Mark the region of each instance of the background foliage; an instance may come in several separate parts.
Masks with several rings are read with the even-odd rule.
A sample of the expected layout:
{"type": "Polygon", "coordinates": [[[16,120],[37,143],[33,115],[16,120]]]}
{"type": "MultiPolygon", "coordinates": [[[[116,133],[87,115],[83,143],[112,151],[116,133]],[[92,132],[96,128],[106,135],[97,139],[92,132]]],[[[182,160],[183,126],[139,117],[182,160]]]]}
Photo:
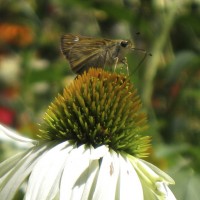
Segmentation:
{"type": "MultiPolygon", "coordinates": [[[[37,123],[41,122],[43,114],[49,104],[65,85],[70,83],[74,76],[67,62],[60,52],[60,36],[65,33],[76,33],[89,36],[125,39],[133,39],[136,48],[144,49],[151,53],[153,57],[147,57],[138,70],[135,70],[144,56],[141,52],[137,51],[131,53],[128,57],[129,68],[132,81],[136,84],[146,110],[149,116],[149,126],[148,135],[152,135],[153,146],[150,161],[170,174],[175,179],[176,184],[172,189],[179,200],[199,199],[198,190],[200,179],[200,72],[200,28],[199,24],[200,18],[200,0],[83,0],[18,0],[0,1],[0,122],[12,127],[34,139],[38,130],[37,123]]],[[[1,137],[0,144],[0,159],[7,157],[16,147],[12,144],[8,147],[1,137]]]]}

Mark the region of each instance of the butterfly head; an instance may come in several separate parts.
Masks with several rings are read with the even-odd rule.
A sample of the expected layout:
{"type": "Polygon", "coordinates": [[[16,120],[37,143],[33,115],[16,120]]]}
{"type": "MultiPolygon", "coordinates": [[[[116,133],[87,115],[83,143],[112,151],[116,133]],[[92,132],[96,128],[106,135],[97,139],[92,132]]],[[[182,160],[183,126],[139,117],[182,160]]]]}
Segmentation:
{"type": "Polygon", "coordinates": [[[123,49],[131,49],[133,45],[131,41],[129,40],[124,40],[120,41],[120,47],[123,49]]]}

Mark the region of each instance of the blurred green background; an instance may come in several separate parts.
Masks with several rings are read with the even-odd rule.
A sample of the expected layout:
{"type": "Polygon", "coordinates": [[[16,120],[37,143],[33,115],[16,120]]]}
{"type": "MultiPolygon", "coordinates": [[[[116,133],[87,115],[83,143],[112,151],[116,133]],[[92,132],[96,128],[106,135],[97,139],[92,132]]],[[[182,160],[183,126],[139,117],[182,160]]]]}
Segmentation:
{"type": "MultiPolygon", "coordinates": [[[[38,125],[42,120],[43,115],[49,104],[59,92],[62,92],[63,87],[71,82],[75,76],[70,69],[69,65],[60,51],[60,35],[67,33],[83,34],[82,35],[115,39],[132,39],[136,48],[144,49],[154,55],[146,58],[140,66],[139,64],[145,55],[136,50],[128,55],[128,62],[131,79],[136,86],[143,102],[144,107],[149,117],[149,126],[148,135],[152,136],[152,148],[149,160],[163,170],[169,173],[176,180],[176,185],[171,187],[178,200],[194,200],[199,199],[200,169],[200,41],[200,0],[194,0],[77,0],[0,0],[0,122],[7,125],[29,137],[35,138],[38,131],[38,125]]],[[[11,143],[5,146],[5,139],[0,137],[0,160],[5,159],[9,155],[13,155],[17,148],[11,143]]]]}

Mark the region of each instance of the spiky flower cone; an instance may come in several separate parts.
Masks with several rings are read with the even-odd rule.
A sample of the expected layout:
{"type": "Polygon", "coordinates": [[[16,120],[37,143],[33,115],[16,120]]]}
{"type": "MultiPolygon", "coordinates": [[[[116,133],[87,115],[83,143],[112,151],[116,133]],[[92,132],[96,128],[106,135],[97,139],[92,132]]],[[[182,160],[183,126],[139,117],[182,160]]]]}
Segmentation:
{"type": "Polygon", "coordinates": [[[64,89],[63,95],[59,95],[49,107],[44,117],[45,123],[41,126],[42,133],[40,137],[45,140],[71,140],[77,143],[78,145],[85,144],[91,145],[96,148],[101,145],[107,145],[115,151],[123,151],[137,157],[146,156],[146,151],[149,145],[149,137],[142,136],[142,132],[146,127],[146,115],[141,112],[141,102],[133,85],[127,77],[114,73],[109,73],[100,69],[90,69],[89,72],[77,77],[72,84],[64,89]]]}

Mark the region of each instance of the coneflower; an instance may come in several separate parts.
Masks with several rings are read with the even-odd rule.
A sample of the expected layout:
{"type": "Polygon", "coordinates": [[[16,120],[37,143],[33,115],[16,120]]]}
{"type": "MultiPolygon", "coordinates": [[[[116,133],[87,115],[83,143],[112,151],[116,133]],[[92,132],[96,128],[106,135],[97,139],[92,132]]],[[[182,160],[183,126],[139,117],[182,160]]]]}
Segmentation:
{"type": "MultiPolygon", "coordinates": [[[[83,200],[92,199],[97,200],[132,199],[136,200],[145,199],[167,199],[174,200],[174,196],[168,187],[169,184],[174,184],[174,181],[166,174],[153,165],[140,158],[148,156],[147,150],[150,146],[150,137],[142,135],[147,126],[146,114],[141,111],[141,102],[136,90],[131,82],[126,76],[107,72],[101,69],[90,69],[88,72],[78,76],[69,86],[65,88],[62,95],[58,95],[53,103],[52,102],[44,116],[44,121],[40,127],[41,131],[38,140],[28,140],[34,145],[26,152],[9,159],[0,164],[0,199],[5,200],[12,199],[22,184],[27,181],[27,185],[24,198],[28,200],[70,199],[83,200]]],[[[1,126],[0,129],[7,134],[11,135],[17,139],[9,130],[1,126]]]]}

